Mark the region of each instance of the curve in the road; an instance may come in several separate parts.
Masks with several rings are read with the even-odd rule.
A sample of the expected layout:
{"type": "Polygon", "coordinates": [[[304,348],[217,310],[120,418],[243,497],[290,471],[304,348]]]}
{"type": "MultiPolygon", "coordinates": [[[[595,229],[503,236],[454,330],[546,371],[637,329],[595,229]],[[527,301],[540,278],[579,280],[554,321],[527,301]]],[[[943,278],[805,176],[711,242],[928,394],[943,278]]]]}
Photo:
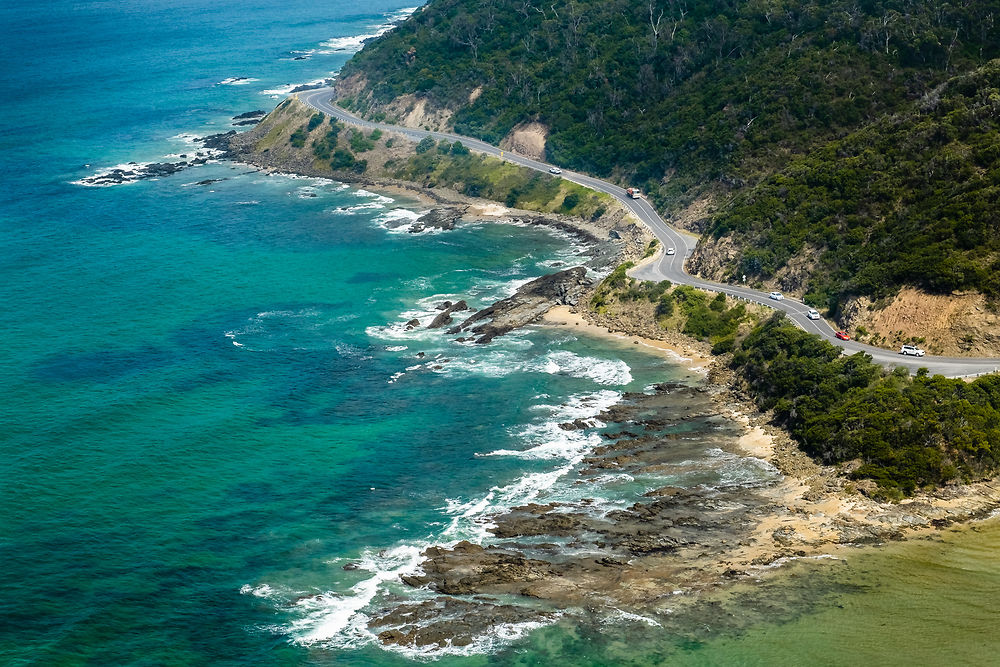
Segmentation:
{"type": "MultiPolygon", "coordinates": [[[[1000,359],[987,358],[921,357],[905,357],[890,351],[852,341],[843,341],[834,337],[834,329],[824,320],[810,320],[806,315],[810,307],[793,299],[771,300],[763,293],[743,286],[722,284],[692,276],[685,271],[684,262],[694,247],[687,237],[666,223],[647,200],[630,198],[623,187],[583,174],[562,170],[561,177],[589,188],[615,197],[645,225],[660,242],[662,248],[674,247],[675,255],[664,254],[633,271],[632,276],[644,280],[669,280],[674,283],[691,285],[698,288],[722,293],[741,300],[757,303],[784,311],[795,324],[810,333],[816,334],[851,353],[862,351],[872,356],[876,362],[889,366],[904,366],[912,373],[923,366],[931,373],[955,377],[976,376],[1000,371],[1000,359]]],[[[322,88],[296,94],[302,102],[339,120],[359,127],[393,132],[417,141],[429,136],[438,140],[459,141],[472,150],[499,157],[513,163],[547,173],[553,165],[509,152],[477,139],[443,132],[409,128],[365,120],[335,105],[332,88],[322,88]]]]}

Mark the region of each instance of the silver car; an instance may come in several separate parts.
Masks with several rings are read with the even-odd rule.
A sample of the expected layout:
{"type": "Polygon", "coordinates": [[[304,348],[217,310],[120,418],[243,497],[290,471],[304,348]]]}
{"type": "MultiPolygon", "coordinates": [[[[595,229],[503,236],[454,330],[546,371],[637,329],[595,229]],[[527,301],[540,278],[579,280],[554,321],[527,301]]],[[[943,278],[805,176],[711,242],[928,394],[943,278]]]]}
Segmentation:
{"type": "Polygon", "coordinates": [[[783,296],[781,292],[775,291],[773,291],[769,293],[769,298],[773,300],[783,300],[783,296]]]}

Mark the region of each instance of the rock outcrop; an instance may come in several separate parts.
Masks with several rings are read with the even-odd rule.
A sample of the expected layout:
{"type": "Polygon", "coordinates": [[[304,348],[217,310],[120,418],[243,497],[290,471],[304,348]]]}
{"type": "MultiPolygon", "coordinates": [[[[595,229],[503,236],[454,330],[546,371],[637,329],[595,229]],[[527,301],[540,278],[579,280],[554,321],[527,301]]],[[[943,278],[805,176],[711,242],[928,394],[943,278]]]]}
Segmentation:
{"type": "Polygon", "coordinates": [[[453,322],[452,313],[470,310],[465,300],[461,300],[454,304],[449,301],[444,302],[437,308],[443,312],[438,314],[427,328],[434,329],[449,325],[453,322]]]}
{"type": "Polygon", "coordinates": [[[592,283],[587,277],[585,267],[575,267],[556,273],[541,277],[519,288],[513,295],[477,312],[447,332],[452,335],[467,331],[472,336],[465,336],[466,340],[473,339],[476,343],[483,344],[514,329],[536,321],[555,305],[575,305],[581,296],[592,283]]]}

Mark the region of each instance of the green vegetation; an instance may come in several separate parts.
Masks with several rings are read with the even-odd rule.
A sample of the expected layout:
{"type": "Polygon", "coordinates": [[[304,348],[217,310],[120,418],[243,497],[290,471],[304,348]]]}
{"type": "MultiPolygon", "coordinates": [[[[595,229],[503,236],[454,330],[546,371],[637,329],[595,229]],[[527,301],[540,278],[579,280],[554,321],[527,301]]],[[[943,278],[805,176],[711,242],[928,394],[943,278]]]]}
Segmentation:
{"type": "Polygon", "coordinates": [[[632,286],[636,281],[627,275],[627,271],[636,265],[632,262],[625,262],[614,269],[598,286],[591,299],[591,307],[595,310],[599,312],[606,306],[610,298],[617,292],[621,292],[632,286]]]}
{"type": "Polygon", "coordinates": [[[418,154],[422,154],[434,149],[438,143],[432,138],[434,137],[427,136],[418,143],[415,149],[418,154]]]}
{"type": "Polygon", "coordinates": [[[314,141],[312,145],[314,155],[321,160],[329,160],[337,147],[337,140],[339,133],[344,127],[339,123],[334,122],[323,137],[314,141]]]}
{"type": "Polygon", "coordinates": [[[626,272],[635,266],[632,262],[626,262],[618,267],[601,282],[595,290],[590,302],[591,308],[599,313],[606,313],[617,304],[644,301],[654,304],[653,315],[662,328],[676,330],[693,337],[713,344],[713,351],[720,353],[731,349],[740,324],[748,318],[744,304],[728,307],[725,295],[721,294],[711,297],[707,293],[689,286],[678,286],[671,291],[671,283],[667,281],[658,282],[638,281],[628,276],[626,272]]]}
{"type": "Polygon", "coordinates": [[[772,276],[792,258],[807,255],[809,302],[836,312],[848,295],[890,296],[903,284],[937,292],[971,288],[1000,299],[1000,233],[993,222],[1000,166],[998,65],[990,60],[1000,56],[999,5],[993,0],[914,2],[907,0],[835,0],[715,2],[580,0],[551,4],[506,0],[431,0],[408,21],[367,46],[341,70],[345,78],[360,72],[370,84],[344,103],[360,113],[383,114],[388,101],[413,92],[434,106],[452,109],[455,130],[497,143],[519,123],[536,120],[548,126],[548,160],[641,188],[660,209],[676,209],[707,191],[720,203],[709,232],[732,237],[741,254],[728,268],[730,278],[745,273],[760,281],[772,276]]]}
{"type": "Polygon", "coordinates": [[[308,136],[308,132],[304,126],[303,126],[296,129],[290,136],[289,141],[292,146],[297,148],[301,148],[305,146],[305,143],[308,136]]]}
{"type": "Polygon", "coordinates": [[[727,308],[725,295],[720,293],[710,300],[705,292],[686,285],[677,287],[673,293],[673,300],[678,303],[687,318],[681,333],[717,344],[732,337],[736,332],[740,323],[746,316],[746,309],[742,303],[731,308],[727,308]]]}
{"type": "Polygon", "coordinates": [[[319,126],[325,120],[325,116],[322,112],[318,112],[309,118],[307,126],[307,131],[311,132],[319,126]]]}
{"type": "Polygon", "coordinates": [[[355,153],[359,153],[369,151],[375,148],[375,142],[372,138],[365,136],[363,132],[359,130],[353,130],[350,139],[350,147],[355,153]]]}
{"type": "Polygon", "coordinates": [[[462,143],[436,142],[428,136],[416,146],[416,154],[390,172],[393,177],[421,183],[427,187],[448,187],[468,195],[503,202],[508,206],[544,212],[560,212],[595,219],[606,211],[610,197],[579,185],[484,155],[471,153],[462,143]]]}
{"type": "Polygon", "coordinates": [[[512,0],[432,0],[406,22],[366,47],[342,68],[343,78],[362,71],[371,84],[347,105],[361,112],[376,110],[394,98],[414,92],[436,105],[455,109],[454,129],[496,143],[521,121],[538,120],[549,126],[548,157],[559,164],[638,185],[660,204],[714,181],[718,187],[737,187],[777,168],[789,153],[800,153],[852,131],[926,92],[956,71],[968,71],[999,55],[996,3],[989,0],[926,2],[872,0],[700,2],[605,0],[541,3],[512,0]],[[483,92],[470,104],[469,93],[481,86],[483,92]]]}
{"type": "Polygon", "coordinates": [[[954,78],[901,113],[882,120],[795,161],[779,174],[742,194],[713,219],[710,232],[715,235],[738,234],[744,246],[741,256],[730,266],[730,278],[740,274],[767,278],[810,246],[819,254],[819,266],[809,279],[807,300],[833,310],[849,295],[890,296],[902,285],[912,285],[937,293],[974,289],[994,298],[1000,297],[1000,228],[994,223],[1000,192],[1000,61],[972,73],[954,78]]]}
{"type": "Polygon", "coordinates": [[[869,478],[878,483],[886,497],[895,498],[956,478],[969,479],[996,471],[1000,462],[1000,375],[984,376],[971,383],[920,372],[913,379],[902,369],[888,373],[861,352],[845,358],[840,349],[795,327],[779,313],[747,335],[737,346],[730,365],[741,375],[761,410],[773,410],[775,421],[786,427],[804,451],[826,465],[858,460],[861,465],[851,474],[855,478],[869,478]]]}

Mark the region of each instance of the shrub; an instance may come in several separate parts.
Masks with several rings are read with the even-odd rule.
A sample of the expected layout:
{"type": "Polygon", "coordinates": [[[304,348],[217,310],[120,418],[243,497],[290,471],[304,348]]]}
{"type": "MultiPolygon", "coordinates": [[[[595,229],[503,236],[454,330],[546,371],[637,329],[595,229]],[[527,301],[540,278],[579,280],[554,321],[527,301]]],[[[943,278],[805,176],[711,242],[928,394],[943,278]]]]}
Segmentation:
{"type": "Polygon", "coordinates": [[[418,154],[422,154],[427,152],[435,148],[437,143],[431,136],[427,136],[418,143],[415,149],[418,154]]]}
{"type": "Polygon", "coordinates": [[[305,125],[295,130],[290,136],[289,142],[293,147],[300,148],[304,147],[308,133],[305,128],[305,125]]]}
{"type": "Polygon", "coordinates": [[[336,171],[337,170],[349,169],[353,167],[355,163],[355,157],[350,151],[343,149],[337,149],[333,154],[333,158],[331,161],[331,168],[336,171]]]}
{"type": "Polygon", "coordinates": [[[307,127],[307,131],[310,132],[317,128],[325,120],[325,116],[322,112],[318,112],[309,119],[307,127]]]}
{"type": "Polygon", "coordinates": [[[375,147],[374,141],[367,137],[360,130],[355,130],[351,136],[350,143],[351,149],[356,153],[365,152],[371,150],[375,147]]]}

